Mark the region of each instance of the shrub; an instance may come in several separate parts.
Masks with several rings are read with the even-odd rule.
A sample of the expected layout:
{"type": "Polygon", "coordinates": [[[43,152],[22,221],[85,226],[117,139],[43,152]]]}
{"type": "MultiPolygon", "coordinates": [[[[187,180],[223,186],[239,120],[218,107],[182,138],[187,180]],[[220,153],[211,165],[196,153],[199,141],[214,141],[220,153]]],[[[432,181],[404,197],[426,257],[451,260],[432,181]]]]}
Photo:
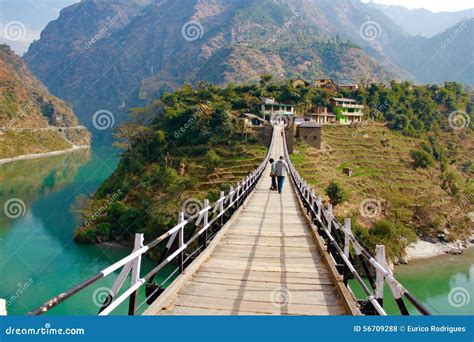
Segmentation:
{"type": "Polygon", "coordinates": [[[347,195],[341,185],[336,182],[332,181],[326,189],[325,191],[327,195],[330,199],[330,203],[335,206],[346,201],[347,197],[347,195]]]}
{"type": "Polygon", "coordinates": [[[371,232],[373,235],[381,237],[383,239],[389,239],[392,237],[394,228],[392,223],[383,220],[378,222],[377,222],[372,229],[371,232]]]}
{"type": "Polygon", "coordinates": [[[421,150],[415,150],[410,153],[413,162],[413,166],[416,168],[423,168],[425,169],[434,165],[434,161],[430,154],[425,151],[421,150]]]}
{"type": "Polygon", "coordinates": [[[221,163],[221,159],[213,150],[209,150],[211,151],[208,151],[205,157],[205,162],[206,170],[209,174],[209,172],[213,172],[217,166],[221,163]]]}

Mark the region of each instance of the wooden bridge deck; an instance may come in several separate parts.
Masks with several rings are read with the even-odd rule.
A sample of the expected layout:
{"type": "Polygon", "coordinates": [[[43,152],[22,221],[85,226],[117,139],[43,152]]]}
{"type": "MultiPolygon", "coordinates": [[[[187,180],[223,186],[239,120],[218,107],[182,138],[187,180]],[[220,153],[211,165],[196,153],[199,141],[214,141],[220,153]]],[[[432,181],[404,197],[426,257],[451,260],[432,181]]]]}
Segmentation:
{"type": "MultiPolygon", "coordinates": [[[[282,196],[269,190],[270,180],[268,166],[254,192],[243,209],[222,230],[204,253],[176,280],[144,314],[149,315],[328,315],[337,315],[349,313],[329,267],[324,263],[322,252],[313,236],[298,202],[297,196],[288,175],[282,196]]],[[[271,156],[277,160],[283,153],[283,143],[279,128],[275,128],[273,146],[271,156]]]]}

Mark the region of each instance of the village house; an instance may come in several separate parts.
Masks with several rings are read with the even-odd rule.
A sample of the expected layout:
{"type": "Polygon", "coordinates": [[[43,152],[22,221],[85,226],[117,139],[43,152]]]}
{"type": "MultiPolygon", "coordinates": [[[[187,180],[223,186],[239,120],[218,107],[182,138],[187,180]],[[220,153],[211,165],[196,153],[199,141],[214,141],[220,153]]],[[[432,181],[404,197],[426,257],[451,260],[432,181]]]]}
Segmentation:
{"type": "Polygon", "coordinates": [[[299,87],[307,87],[311,86],[311,83],[301,78],[298,78],[294,80],[292,84],[294,88],[299,87]]]}
{"type": "Polygon", "coordinates": [[[263,98],[261,103],[260,110],[261,114],[271,116],[287,116],[291,118],[294,114],[294,105],[290,104],[285,104],[276,102],[274,98],[263,98]]]}
{"type": "Polygon", "coordinates": [[[336,120],[339,124],[348,125],[355,123],[362,123],[363,112],[364,106],[358,103],[355,99],[341,98],[332,98],[331,103],[333,114],[334,112],[336,116],[336,120]]]}
{"type": "Polygon", "coordinates": [[[338,85],[331,79],[327,78],[322,78],[324,79],[318,79],[314,81],[314,87],[318,88],[322,88],[336,90],[338,89],[338,85]]]}
{"type": "Polygon", "coordinates": [[[312,121],[306,121],[296,126],[296,136],[297,140],[303,141],[314,148],[323,149],[322,134],[322,126],[312,121]]]}
{"type": "Polygon", "coordinates": [[[358,84],[354,83],[346,83],[344,84],[340,84],[338,85],[339,89],[342,89],[350,91],[354,91],[359,89],[359,88],[358,84]]]}
{"type": "Polygon", "coordinates": [[[311,112],[307,114],[306,115],[307,121],[312,121],[318,124],[332,124],[336,123],[336,115],[328,111],[327,107],[313,107],[311,112]]]}

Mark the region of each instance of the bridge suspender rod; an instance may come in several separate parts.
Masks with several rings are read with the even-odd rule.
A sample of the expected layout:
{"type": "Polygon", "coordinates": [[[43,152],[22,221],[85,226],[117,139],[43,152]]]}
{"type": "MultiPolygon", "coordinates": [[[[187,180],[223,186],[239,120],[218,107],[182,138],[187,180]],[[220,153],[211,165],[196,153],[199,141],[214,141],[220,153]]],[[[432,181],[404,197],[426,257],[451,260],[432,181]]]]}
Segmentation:
{"type": "Polygon", "coordinates": [[[367,286],[357,271],[336,241],[332,235],[326,227],[324,227],[325,230],[330,242],[336,250],[347,266],[349,270],[360,285],[367,296],[367,300],[369,300],[377,311],[379,315],[384,315],[385,317],[386,313],[374,296],[371,290],[367,286]]]}
{"type": "Polygon", "coordinates": [[[366,294],[370,294],[368,298],[379,313],[379,308],[383,310],[373,296],[365,283],[357,272],[354,273],[355,269],[349,259],[348,254],[351,242],[371,285],[375,289],[379,297],[381,297],[381,280],[386,281],[391,289],[395,300],[402,314],[408,314],[408,311],[403,301],[404,296],[422,315],[430,315],[430,312],[407,290],[396,280],[388,269],[385,261],[381,263],[374,259],[370,253],[360,245],[350,229],[350,225],[341,226],[337,221],[333,219],[331,208],[324,208],[320,197],[317,197],[311,189],[302,179],[294,167],[289,156],[288,149],[286,145],[286,135],[282,134],[285,146],[284,153],[288,163],[291,177],[296,187],[301,198],[307,205],[309,210],[312,211],[312,216],[317,218],[330,242],[336,250],[337,254],[344,262],[363,289],[366,294]],[[333,226],[338,229],[344,231],[344,250],[342,250],[338,243],[332,235],[333,226]],[[375,268],[378,280],[376,285],[374,280],[366,264],[365,259],[375,268]],[[323,221],[323,216],[327,222],[327,227],[323,221]]]}

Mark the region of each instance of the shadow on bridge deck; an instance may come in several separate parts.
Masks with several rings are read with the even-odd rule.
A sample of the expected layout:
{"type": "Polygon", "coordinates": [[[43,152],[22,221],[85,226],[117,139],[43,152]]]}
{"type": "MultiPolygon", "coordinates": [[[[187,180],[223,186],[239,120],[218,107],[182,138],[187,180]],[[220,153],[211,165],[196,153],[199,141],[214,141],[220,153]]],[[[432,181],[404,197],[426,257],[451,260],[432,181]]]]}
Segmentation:
{"type": "MultiPolygon", "coordinates": [[[[288,176],[282,196],[269,190],[270,180],[268,166],[264,175],[246,204],[222,230],[208,248],[160,297],[144,314],[149,315],[337,315],[349,313],[335,281],[328,268],[309,228],[307,220],[300,207],[296,193],[288,176]]],[[[275,160],[284,153],[283,140],[280,135],[281,129],[277,127],[274,133],[274,141],[271,155],[275,160]]]]}

